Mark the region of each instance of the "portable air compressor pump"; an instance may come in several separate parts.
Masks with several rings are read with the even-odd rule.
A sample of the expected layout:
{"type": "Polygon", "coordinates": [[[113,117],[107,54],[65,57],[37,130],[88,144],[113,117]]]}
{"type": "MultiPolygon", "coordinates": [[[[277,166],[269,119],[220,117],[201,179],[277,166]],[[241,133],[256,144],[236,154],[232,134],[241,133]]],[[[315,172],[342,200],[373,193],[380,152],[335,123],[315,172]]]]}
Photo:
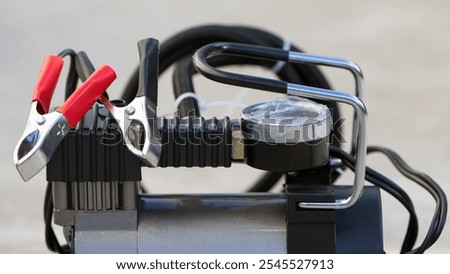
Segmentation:
{"type": "MultiPolygon", "coordinates": [[[[151,38],[138,41],[140,63],[120,98],[111,100],[106,91],[116,75],[111,67],[95,67],[86,53],[68,49],[46,60],[36,87],[30,121],[14,155],[17,169],[26,181],[46,166],[48,186],[45,200],[46,242],[50,250],[64,253],[384,253],[381,190],[395,197],[409,211],[410,219],[401,253],[422,253],[437,240],[445,223],[447,200],[441,188],[428,176],[412,169],[394,152],[383,147],[367,146],[367,110],[361,98],[363,90],[363,75],[360,67],[348,60],[305,53],[274,34],[251,27],[207,25],[189,29],[171,37],[160,45],[158,40],[151,38]],[[141,184],[143,168],[165,168],[170,173],[172,167],[230,168],[235,163],[266,171],[249,192],[232,194],[149,194],[141,184]],[[193,77],[198,73],[213,81],[277,94],[273,100],[255,103],[242,108],[240,117],[202,117],[200,96],[195,92],[193,77]],[[429,231],[421,244],[416,245],[418,221],[412,201],[404,190],[385,176],[366,166],[366,154],[372,152],[383,152],[403,174],[429,191],[438,202],[429,231]],[[158,116],[158,76],[174,64],[173,82],[177,110],[173,116],[158,116]],[[355,80],[355,91],[348,92],[333,90],[319,69],[321,65],[349,71],[355,80]],[[51,113],[47,108],[65,57],[71,60],[66,89],[66,103],[51,113]],[[342,147],[342,118],[340,108],[344,103],[354,110],[353,124],[348,152],[342,147]],[[278,79],[238,73],[236,66],[262,66],[274,72],[278,79]],[[353,180],[346,185],[335,184],[342,172],[354,171],[353,180]],[[67,244],[61,245],[53,230],[52,222],[62,227],[67,244]],[[284,180],[282,189],[270,192],[280,179],[284,180]],[[77,88],[79,79],[84,84],[77,88]]],[[[238,176],[229,179],[240,180],[238,176]]]]}

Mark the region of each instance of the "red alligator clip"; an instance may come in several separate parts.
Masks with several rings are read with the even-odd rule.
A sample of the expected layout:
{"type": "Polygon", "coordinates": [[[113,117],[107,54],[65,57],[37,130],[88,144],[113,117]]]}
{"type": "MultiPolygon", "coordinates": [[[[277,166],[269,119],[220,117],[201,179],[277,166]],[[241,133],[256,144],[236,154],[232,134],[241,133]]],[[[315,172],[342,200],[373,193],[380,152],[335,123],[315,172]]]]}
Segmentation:
{"type": "Polygon", "coordinates": [[[91,75],[82,85],[78,87],[68,99],[54,112],[49,113],[50,103],[62,69],[64,60],[61,57],[50,55],[45,60],[39,77],[35,87],[29,119],[23,135],[16,147],[14,153],[14,160],[17,168],[24,181],[27,181],[39,172],[49,161],[57,147],[67,134],[71,128],[75,126],[115,79],[116,75],[113,69],[108,66],[102,66],[91,75]]]}

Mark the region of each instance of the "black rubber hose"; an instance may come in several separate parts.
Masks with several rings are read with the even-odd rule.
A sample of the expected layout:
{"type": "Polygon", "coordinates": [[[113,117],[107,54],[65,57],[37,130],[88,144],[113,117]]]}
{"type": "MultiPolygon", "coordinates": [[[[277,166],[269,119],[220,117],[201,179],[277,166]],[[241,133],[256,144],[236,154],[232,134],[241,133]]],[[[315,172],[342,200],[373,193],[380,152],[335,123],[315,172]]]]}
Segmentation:
{"type": "MultiPolygon", "coordinates": [[[[204,45],[214,42],[221,41],[239,42],[244,43],[255,44],[253,39],[250,36],[237,32],[232,28],[223,26],[211,25],[190,28],[173,36],[160,45],[160,53],[159,74],[161,74],[171,65],[178,60],[187,55],[191,55],[196,50],[204,45]]],[[[122,96],[122,99],[129,103],[135,97],[138,87],[139,70],[136,69],[128,83],[122,96]]]]}
{"type": "MultiPolygon", "coordinates": [[[[195,93],[192,78],[196,71],[191,62],[191,57],[187,56],[177,63],[174,71],[172,80],[175,98],[177,98],[183,94],[189,92],[195,93]]],[[[191,98],[186,98],[181,101],[178,107],[178,117],[185,117],[189,116],[194,117],[200,117],[200,111],[198,103],[195,99],[191,98]]]]}
{"type": "MultiPolygon", "coordinates": [[[[173,83],[175,97],[177,98],[184,93],[189,92],[195,93],[195,89],[193,83],[193,76],[198,73],[192,64],[192,60],[189,56],[185,56],[181,61],[177,62],[175,68],[172,79],[173,83]]],[[[209,61],[214,67],[218,67],[230,65],[257,65],[269,68],[274,65],[270,62],[263,60],[235,57],[227,57],[219,56],[210,59],[209,61]]],[[[198,117],[200,113],[198,105],[195,99],[191,98],[186,98],[179,105],[179,117],[193,116],[198,117]]],[[[283,74],[280,73],[279,78],[284,80],[300,82],[301,80],[292,68],[289,70],[284,70],[283,74]]]]}
{"type": "MultiPolygon", "coordinates": [[[[160,74],[164,72],[169,66],[182,57],[187,55],[191,55],[194,51],[203,46],[210,43],[222,41],[244,43],[256,45],[270,46],[279,48],[283,46],[283,40],[267,32],[254,28],[238,26],[207,25],[192,28],[184,31],[170,38],[161,44],[160,57],[160,74]]],[[[315,87],[330,88],[325,78],[316,66],[301,64],[296,64],[297,69],[305,79],[304,83],[315,87]]],[[[135,70],[124,91],[123,99],[128,102],[134,98],[137,90],[138,74],[138,70],[135,70]]],[[[302,51],[294,46],[290,49],[297,51],[302,51]]]]}
{"type": "MultiPolygon", "coordinates": [[[[188,29],[173,36],[161,44],[160,49],[160,65],[159,74],[161,74],[172,64],[176,61],[187,55],[189,56],[200,47],[210,43],[222,41],[243,43],[281,48],[284,42],[283,40],[268,32],[254,28],[239,26],[205,25],[188,29]]],[[[303,64],[295,64],[296,69],[303,80],[303,84],[318,87],[330,89],[330,87],[322,73],[316,66],[303,64]]],[[[138,87],[138,69],[136,69],[125,88],[122,99],[129,103],[135,97],[138,87]]],[[[319,102],[327,104],[333,110],[332,113],[335,123],[334,128],[339,129],[341,125],[340,115],[337,103],[331,102],[319,102]]],[[[332,130],[332,145],[340,146],[342,138],[339,131],[332,130]]],[[[291,49],[295,51],[302,51],[298,48],[291,45],[291,49]]]]}

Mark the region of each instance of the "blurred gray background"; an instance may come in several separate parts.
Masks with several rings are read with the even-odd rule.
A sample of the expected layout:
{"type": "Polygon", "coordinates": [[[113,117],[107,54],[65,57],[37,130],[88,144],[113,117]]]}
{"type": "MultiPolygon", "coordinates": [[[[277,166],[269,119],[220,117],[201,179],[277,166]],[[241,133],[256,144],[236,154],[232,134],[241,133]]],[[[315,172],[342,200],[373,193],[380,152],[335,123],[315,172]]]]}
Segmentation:
{"type": "MultiPolygon", "coordinates": [[[[379,144],[395,149],[414,167],[429,174],[450,194],[450,132],[448,118],[450,114],[450,1],[312,1],[268,1],[199,1],[47,1],[0,0],[0,32],[3,38],[0,47],[0,81],[3,95],[0,111],[3,123],[0,138],[0,165],[1,169],[0,196],[0,253],[46,253],[43,228],[42,207],[46,182],[44,171],[25,184],[13,165],[13,150],[26,125],[33,88],[44,57],[51,53],[56,54],[66,47],[86,51],[97,65],[105,63],[115,68],[119,77],[109,90],[112,98],[119,96],[138,60],[136,42],[143,38],[152,37],[162,40],[186,28],[206,23],[243,24],[264,28],[285,37],[308,52],[350,59],[359,64],[365,73],[365,88],[364,100],[369,111],[369,144],[379,144]]],[[[261,172],[243,165],[236,165],[229,169],[157,169],[144,171],[144,183],[153,192],[242,192],[249,186],[261,172]]],[[[404,186],[414,199],[421,223],[419,240],[422,240],[434,209],[434,201],[427,193],[399,175],[383,157],[374,155],[368,157],[368,163],[404,186]]],[[[399,253],[408,220],[407,212],[393,199],[383,196],[384,214],[385,248],[388,253],[399,253]]],[[[203,100],[230,100],[239,95],[246,104],[274,97],[252,91],[223,86],[196,78],[199,94],[203,100]]],[[[173,97],[170,84],[171,72],[165,74],[160,83],[159,114],[170,113],[173,107],[173,97]]],[[[325,73],[336,89],[352,91],[354,87],[349,74],[327,69],[325,73]]],[[[430,249],[429,253],[450,253],[450,228],[447,227],[438,242],[430,249]]],[[[238,109],[212,108],[205,112],[205,116],[230,114],[238,116],[238,109]]],[[[64,83],[60,82],[52,106],[61,103],[64,83]]],[[[351,183],[351,175],[342,178],[342,183],[351,183]]],[[[253,73],[267,73],[253,69],[253,73]]]]}

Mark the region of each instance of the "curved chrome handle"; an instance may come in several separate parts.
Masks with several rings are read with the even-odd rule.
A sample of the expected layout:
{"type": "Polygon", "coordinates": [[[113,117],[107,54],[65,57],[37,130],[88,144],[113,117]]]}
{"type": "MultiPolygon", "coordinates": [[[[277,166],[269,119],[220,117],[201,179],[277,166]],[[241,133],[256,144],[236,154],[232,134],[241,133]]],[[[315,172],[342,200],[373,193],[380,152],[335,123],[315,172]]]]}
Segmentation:
{"type": "Polygon", "coordinates": [[[315,202],[301,202],[299,207],[306,208],[329,208],[342,209],[350,207],[355,204],[362,194],[364,186],[366,163],[366,153],[367,147],[366,143],[367,137],[367,111],[363,102],[356,96],[344,92],[318,88],[288,83],[287,94],[305,97],[313,99],[332,100],[351,105],[355,110],[357,126],[355,153],[356,160],[355,167],[355,173],[353,189],[351,196],[344,199],[338,199],[334,202],[330,203],[330,202],[319,203],[315,202]]]}
{"type": "MultiPolygon", "coordinates": [[[[306,53],[298,52],[294,52],[290,51],[289,54],[289,61],[295,63],[303,63],[326,66],[345,69],[352,73],[355,81],[355,96],[360,99],[362,98],[363,94],[363,83],[364,77],[361,69],[358,65],[353,62],[346,59],[316,55],[306,53]]],[[[352,135],[351,154],[355,156],[356,150],[357,135],[358,129],[358,124],[355,116],[353,120],[352,135]]]]}
{"type": "Polygon", "coordinates": [[[331,101],[336,101],[351,105],[355,110],[354,132],[353,133],[355,154],[356,160],[353,190],[350,196],[344,199],[338,199],[334,202],[300,202],[299,206],[303,208],[342,209],[350,207],[356,203],[362,194],[364,186],[366,159],[367,119],[367,113],[365,105],[358,97],[362,91],[362,82],[363,76],[360,68],[352,62],[347,60],[284,50],[280,49],[250,45],[231,43],[215,43],[204,46],[193,55],[193,63],[197,70],[204,76],[212,80],[223,83],[239,86],[275,92],[315,99],[331,101]],[[269,60],[332,66],[350,70],[353,74],[356,80],[356,96],[345,92],[289,83],[278,80],[241,74],[220,70],[209,65],[208,59],[219,55],[229,55],[269,60]]]}

